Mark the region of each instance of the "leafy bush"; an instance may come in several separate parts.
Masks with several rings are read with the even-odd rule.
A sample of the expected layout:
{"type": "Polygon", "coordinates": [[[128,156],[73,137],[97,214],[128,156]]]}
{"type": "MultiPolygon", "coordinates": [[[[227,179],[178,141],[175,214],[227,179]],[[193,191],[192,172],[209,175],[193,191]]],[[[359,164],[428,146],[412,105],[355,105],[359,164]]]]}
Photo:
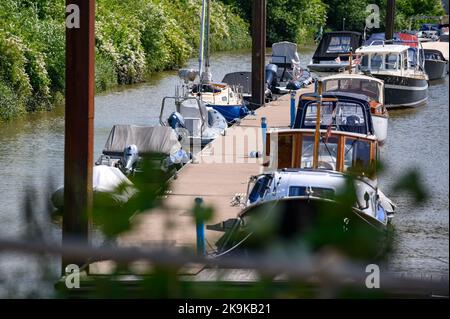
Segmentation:
{"type": "MultiPolygon", "coordinates": [[[[145,73],[181,67],[196,50],[199,43],[201,0],[97,0],[96,17],[96,77],[95,82],[97,91],[105,90],[117,84],[135,83],[144,80],[145,73]]],[[[2,119],[8,119],[25,111],[32,111],[51,108],[53,101],[59,97],[65,88],[65,0],[0,0],[0,81],[2,85],[0,97],[2,119]],[[11,98],[17,99],[11,105],[11,98]]],[[[211,22],[212,34],[212,50],[228,50],[248,47],[250,43],[248,23],[219,1],[213,1],[211,22]]]]}

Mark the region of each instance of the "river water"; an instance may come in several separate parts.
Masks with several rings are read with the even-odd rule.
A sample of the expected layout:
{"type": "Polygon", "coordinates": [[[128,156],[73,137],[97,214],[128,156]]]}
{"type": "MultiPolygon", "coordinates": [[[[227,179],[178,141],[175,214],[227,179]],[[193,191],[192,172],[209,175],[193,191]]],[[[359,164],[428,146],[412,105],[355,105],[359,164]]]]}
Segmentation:
{"type": "MultiPolygon", "coordinates": [[[[386,170],[380,178],[381,188],[399,207],[394,220],[395,230],[394,252],[388,263],[388,268],[393,271],[435,278],[448,277],[449,244],[449,138],[448,134],[449,124],[448,93],[449,85],[448,75],[445,80],[430,85],[428,105],[422,107],[390,112],[388,140],[381,150],[386,170]],[[410,195],[394,193],[391,189],[395,181],[409,168],[417,168],[431,197],[425,204],[416,205],[410,195]]],[[[0,124],[0,237],[17,238],[31,231],[25,227],[25,216],[22,201],[31,185],[35,196],[34,207],[39,221],[50,227],[45,228],[46,236],[57,241],[61,235],[58,224],[48,222],[47,203],[49,191],[63,183],[64,119],[64,107],[57,107],[53,112],[33,114],[12,122],[0,124]]],[[[181,84],[175,72],[163,72],[153,75],[147,83],[119,88],[95,96],[95,134],[94,159],[98,158],[111,128],[115,124],[157,125],[161,101],[164,96],[173,95],[175,85],[181,84]]],[[[11,297],[48,296],[52,291],[51,283],[40,275],[37,258],[11,254],[0,254],[0,297],[11,297]]],[[[251,59],[249,51],[214,54],[211,61],[213,80],[220,81],[226,73],[237,71],[250,71],[251,59]]],[[[59,259],[53,258],[46,261],[50,277],[55,280],[59,270],[59,259]]],[[[311,48],[302,48],[300,53],[303,66],[307,64],[313,52],[311,48]]],[[[188,62],[189,67],[197,68],[197,63],[194,59],[188,62]]]]}

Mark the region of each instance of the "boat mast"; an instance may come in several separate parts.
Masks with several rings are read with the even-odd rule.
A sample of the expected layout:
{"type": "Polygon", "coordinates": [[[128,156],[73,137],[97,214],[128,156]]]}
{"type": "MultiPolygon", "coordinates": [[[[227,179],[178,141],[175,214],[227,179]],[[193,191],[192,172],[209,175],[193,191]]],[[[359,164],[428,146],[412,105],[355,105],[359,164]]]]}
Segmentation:
{"type": "Polygon", "coordinates": [[[322,91],[322,87],[323,83],[319,79],[317,88],[318,88],[317,92],[318,94],[316,123],[315,134],[314,143],[313,164],[313,168],[316,169],[318,168],[319,146],[320,138],[320,133],[321,111],[322,91]]]}
{"type": "Polygon", "coordinates": [[[201,81],[203,70],[203,62],[204,52],[205,32],[205,26],[206,6],[206,1],[208,0],[202,0],[202,11],[201,15],[200,32],[199,56],[199,76],[201,81]]]}

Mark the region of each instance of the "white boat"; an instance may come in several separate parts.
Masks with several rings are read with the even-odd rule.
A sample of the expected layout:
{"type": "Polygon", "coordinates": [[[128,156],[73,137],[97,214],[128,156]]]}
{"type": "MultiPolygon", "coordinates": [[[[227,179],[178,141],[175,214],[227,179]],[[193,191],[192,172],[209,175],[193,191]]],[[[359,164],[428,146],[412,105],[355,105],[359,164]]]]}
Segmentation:
{"type": "Polygon", "coordinates": [[[388,112],[384,104],[384,82],[374,77],[358,74],[349,74],[342,73],[323,78],[322,79],[324,93],[343,93],[360,94],[365,95],[369,99],[370,111],[375,135],[376,135],[380,143],[384,143],[387,138],[388,130],[388,121],[389,117],[388,112]]]}
{"type": "Polygon", "coordinates": [[[428,98],[428,77],[425,71],[423,55],[419,49],[408,45],[388,44],[370,45],[361,47],[356,50],[356,54],[360,56],[359,70],[362,73],[373,76],[384,81],[385,93],[385,104],[387,108],[402,107],[415,107],[424,104],[428,98]]]}
{"type": "Polygon", "coordinates": [[[182,144],[198,150],[206,145],[219,136],[224,134],[228,126],[227,122],[223,115],[212,107],[208,107],[205,103],[198,98],[192,97],[184,97],[176,96],[174,97],[167,97],[163,98],[159,119],[161,126],[171,127],[181,136],[182,144]],[[175,111],[171,113],[168,118],[164,118],[166,112],[166,100],[174,100],[175,111]]]}

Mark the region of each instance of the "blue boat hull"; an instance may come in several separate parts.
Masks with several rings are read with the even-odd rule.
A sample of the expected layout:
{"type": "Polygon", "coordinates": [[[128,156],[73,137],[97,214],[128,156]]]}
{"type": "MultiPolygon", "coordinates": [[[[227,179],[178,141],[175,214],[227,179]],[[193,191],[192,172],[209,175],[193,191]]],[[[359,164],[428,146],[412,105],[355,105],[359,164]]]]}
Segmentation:
{"type": "Polygon", "coordinates": [[[236,119],[239,119],[249,114],[249,112],[248,108],[244,105],[207,105],[219,112],[224,116],[228,123],[232,123],[236,121],[236,119]]]}

